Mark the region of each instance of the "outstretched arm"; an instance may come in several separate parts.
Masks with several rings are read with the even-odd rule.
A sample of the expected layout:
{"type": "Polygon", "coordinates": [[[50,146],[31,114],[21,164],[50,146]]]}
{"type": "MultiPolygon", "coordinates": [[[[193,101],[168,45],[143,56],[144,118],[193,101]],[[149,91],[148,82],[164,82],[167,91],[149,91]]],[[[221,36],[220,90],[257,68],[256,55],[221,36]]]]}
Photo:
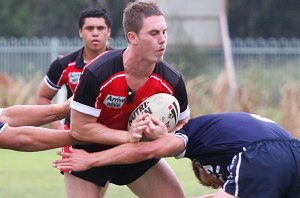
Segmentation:
{"type": "Polygon", "coordinates": [[[0,134],[0,149],[9,149],[19,151],[27,151],[29,152],[46,150],[80,143],[71,136],[70,131],[66,130],[58,130],[50,129],[39,127],[26,126],[20,127],[14,127],[6,126],[0,134]]]}
{"type": "Polygon", "coordinates": [[[115,147],[111,149],[100,152],[92,153],[87,153],[81,150],[73,149],[73,153],[64,153],[60,152],[59,155],[64,156],[64,159],[54,161],[53,166],[59,169],[69,169],[75,171],[81,171],[89,169],[92,167],[94,167],[115,164],[129,164],[134,163],[145,160],[154,158],[167,157],[174,156],[179,154],[185,149],[184,141],[180,138],[172,134],[170,134],[162,138],[149,142],[129,143],[120,145],[115,147]]]}
{"type": "Polygon", "coordinates": [[[0,121],[3,122],[7,123],[11,126],[22,126],[27,125],[34,126],[38,126],[49,123],[50,122],[62,119],[66,116],[69,110],[69,101],[66,101],[68,102],[62,104],[44,105],[17,105],[8,107],[3,109],[1,114],[0,115],[0,121]]]}

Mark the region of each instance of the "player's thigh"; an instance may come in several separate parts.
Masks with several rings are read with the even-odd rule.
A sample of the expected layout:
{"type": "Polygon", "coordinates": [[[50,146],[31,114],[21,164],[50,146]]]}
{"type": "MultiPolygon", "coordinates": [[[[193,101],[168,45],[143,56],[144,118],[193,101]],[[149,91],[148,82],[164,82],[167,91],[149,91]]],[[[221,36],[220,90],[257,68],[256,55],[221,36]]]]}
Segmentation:
{"type": "Polygon", "coordinates": [[[164,159],[161,159],[157,164],[150,169],[143,175],[133,182],[127,185],[138,197],[149,198],[157,197],[164,198],[164,197],[168,198],[172,197],[173,198],[178,198],[185,197],[183,191],[179,182],[173,171],[164,159]]]}
{"type": "Polygon", "coordinates": [[[104,196],[106,189],[107,186],[104,187],[98,186],[95,184],[85,180],[79,178],[70,174],[66,173],[65,172],[64,177],[65,184],[67,196],[69,198],[80,198],[84,197],[93,198],[100,198],[104,197],[104,196]]]}

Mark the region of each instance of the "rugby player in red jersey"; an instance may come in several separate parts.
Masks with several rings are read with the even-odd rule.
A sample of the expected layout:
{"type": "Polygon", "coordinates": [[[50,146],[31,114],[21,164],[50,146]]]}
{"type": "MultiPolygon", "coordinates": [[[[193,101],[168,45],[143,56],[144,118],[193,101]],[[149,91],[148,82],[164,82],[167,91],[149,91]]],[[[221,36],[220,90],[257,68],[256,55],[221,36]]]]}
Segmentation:
{"type": "MultiPolygon", "coordinates": [[[[73,52],[63,56],[61,56],[52,62],[46,75],[43,82],[42,82],[37,94],[37,104],[50,104],[53,98],[64,84],[66,86],[68,95],[67,96],[68,98],[72,96],[77,85],[79,78],[84,67],[88,63],[100,54],[110,49],[108,42],[111,32],[112,21],[105,9],[98,7],[100,8],[89,8],[82,11],[78,21],[79,35],[83,42],[83,47],[73,52]]],[[[65,121],[65,126],[58,121],[51,123],[52,128],[57,129],[70,129],[70,119],[68,115],[65,121]]],[[[68,183],[66,174],[67,175],[70,170],[63,170],[66,184],[68,183]]],[[[70,147],[66,146],[62,151],[69,151],[70,147]]]]}
{"type": "MultiPolygon", "coordinates": [[[[138,142],[141,137],[142,129],[127,131],[127,125],[128,119],[132,111],[146,98],[157,93],[167,93],[176,97],[180,105],[180,125],[187,121],[190,113],[185,85],[181,74],[167,63],[163,59],[167,43],[167,27],[165,19],[159,7],[154,3],[136,2],[128,4],[123,13],[123,27],[129,47],[123,49],[107,51],[89,63],[85,68],[75,91],[71,106],[71,129],[73,137],[81,141],[89,142],[93,144],[73,147],[82,148],[89,152],[101,151],[126,142],[138,142]]],[[[108,182],[118,185],[126,185],[139,197],[164,197],[168,198],[185,197],[182,189],[174,173],[164,159],[151,159],[134,164],[98,167],[82,172],[72,171],[69,176],[74,180],[69,183],[69,196],[73,198],[85,196],[91,198],[97,197],[103,191],[103,187],[108,182]]]]}

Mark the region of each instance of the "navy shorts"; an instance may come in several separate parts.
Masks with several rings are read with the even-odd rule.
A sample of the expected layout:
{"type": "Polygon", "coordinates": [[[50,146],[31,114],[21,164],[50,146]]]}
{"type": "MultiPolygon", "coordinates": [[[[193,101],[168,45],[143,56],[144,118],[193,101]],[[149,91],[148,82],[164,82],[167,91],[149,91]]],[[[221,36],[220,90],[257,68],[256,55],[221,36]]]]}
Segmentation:
{"type": "Polygon", "coordinates": [[[264,140],[253,143],[233,158],[232,162],[229,168],[230,176],[223,186],[225,192],[238,197],[247,198],[300,198],[300,141],[292,139],[288,140],[264,140]]]}
{"type": "MultiPolygon", "coordinates": [[[[111,183],[118,185],[126,185],[134,181],[144,174],[144,173],[155,165],[160,159],[151,159],[149,160],[148,160],[133,164],[119,165],[113,165],[97,167],[92,168],[86,171],[78,172],[72,171],[71,174],[82,179],[93,183],[99,186],[105,186],[105,185],[108,181],[111,183]]],[[[83,146],[77,146],[73,148],[80,148],[84,147],[87,152],[94,152],[99,151],[97,148],[91,145],[87,145],[83,146]]]]}

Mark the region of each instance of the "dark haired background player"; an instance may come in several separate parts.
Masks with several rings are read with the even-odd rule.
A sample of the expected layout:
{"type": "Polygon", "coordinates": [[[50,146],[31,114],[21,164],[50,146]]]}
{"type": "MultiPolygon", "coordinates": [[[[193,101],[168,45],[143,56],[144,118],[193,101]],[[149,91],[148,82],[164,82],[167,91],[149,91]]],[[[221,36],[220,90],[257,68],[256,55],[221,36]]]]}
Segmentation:
{"type": "MultiPolygon", "coordinates": [[[[107,51],[91,62],[83,72],[71,103],[71,128],[73,137],[79,140],[94,143],[87,146],[79,146],[89,152],[93,152],[107,149],[119,144],[130,142],[138,142],[142,135],[133,136],[133,134],[142,133],[139,129],[135,131],[127,131],[127,124],[130,113],[146,98],[157,93],[167,93],[175,96],[180,103],[180,124],[184,123],[189,117],[189,110],[186,89],[181,74],[168,64],[162,60],[167,45],[167,27],[163,14],[155,3],[135,2],[130,4],[124,9],[123,20],[123,27],[129,46],[125,49],[107,51]]],[[[108,182],[120,185],[126,185],[139,197],[185,197],[182,189],[174,173],[163,159],[152,159],[135,164],[101,167],[82,172],[72,171],[70,177],[74,181],[69,183],[70,198],[85,196],[91,198],[95,197],[103,191],[103,187],[108,182]]]]}
{"type": "MultiPolygon", "coordinates": [[[[42,82],[37,94],[37,104],[51,104],[51,101],[58,91],[65,84],[67,88],[68,98],[72,96],[79,79],[81,73],[85,65],[100,54],[109,49],[108,44],[108,40],[110,36],[112,23],[110,17],[104,8],[89,8],[82,11],[78,20],[79,34],[82,39],[83,43],[83,47],[69,54],[62,56],[58,57],[55,61],[52,62],[46,75],[43,82],[42,82]]],[[[52,128],[59,129],[63,129],[63,125],[59,121],[52,123],[51,122],[52,128]]],[[[67,119],[67,125],[69,125],[69,121],[67,119]]]]}
{"type": "Polygon", "coordinates": [[[66,145],[71,145],[79,142],[71,136],[70,131],[49,129],[40,127],[33,127],[38,126],[57,120],[64,119],[69,110],[69,106],[68,102],[63,104],[45,105],[17,105],[5,108],[0,108],[0,149],[9,149],[19,151],[39,151],[51,149],[59,147],[66,145]],[[29,125],[31,126],[24,126],[29,125]]]}
{"type": "MultiPolygon", "coordinates": [[[[95,8],[89,8],[82,11],[78,20],[79,34],[83,42],[83,47],[69,54],[59,57],[51,64],[43,82],[42,82],[37,94],[37,104],[51,104],[51,101],[58,91],[64,85],[66,85],[68,96],[68,98],[72,96],[82,71],[85,65],[100,54],[110,49],[108,45],[108,40],[110,36],[112,21],[105,9],[99,7],[95,8]]],[[[65,127],[58,121],[51,123],[52,128],[57,129],[70,129],[69,115],[65,120],[65,127]]],[[[66,176],[70,170],[63,170],[66,184],[68,181],[66,176]]],[[[62,151],[69,151],[70,147],[66,146],[62,151]]]]}
{"type": "Polygon", "coordinates": [[[232,112],[230,113],[225,113],[205,115],[192,119],[180,130],[173,134],[168,134],[165,125],[157,119],[153,119],[149,122],[145,122],[145,117],[139,117],[135,122],[142,122],[142,125],[136,124],[133,126],[138,126],[147,125],[146,135],[153,138],[156,137],[156,133],[166,135],[154,141],[124,144],[105,151],[90,154],[84,151],[74,149],[72,153],[60,153],[68,159],[54,161],[54,166],[58,168],[68,168],[72,170],[80,171],[103,165],[135,163],[139,161],[156,157],[163,157],[176,156],[176,158],[186,157],[192,160],[193,168],[196,176],[203,185],[215,188],[222,187],[215,195],[216,198],[227,198],[240,197],[255,198],[259,197],[268,198],[295,198],[300,196],[300,141],[293,137],[283,128],[271,120],[260,116],[241,112],[232,112]]]}

